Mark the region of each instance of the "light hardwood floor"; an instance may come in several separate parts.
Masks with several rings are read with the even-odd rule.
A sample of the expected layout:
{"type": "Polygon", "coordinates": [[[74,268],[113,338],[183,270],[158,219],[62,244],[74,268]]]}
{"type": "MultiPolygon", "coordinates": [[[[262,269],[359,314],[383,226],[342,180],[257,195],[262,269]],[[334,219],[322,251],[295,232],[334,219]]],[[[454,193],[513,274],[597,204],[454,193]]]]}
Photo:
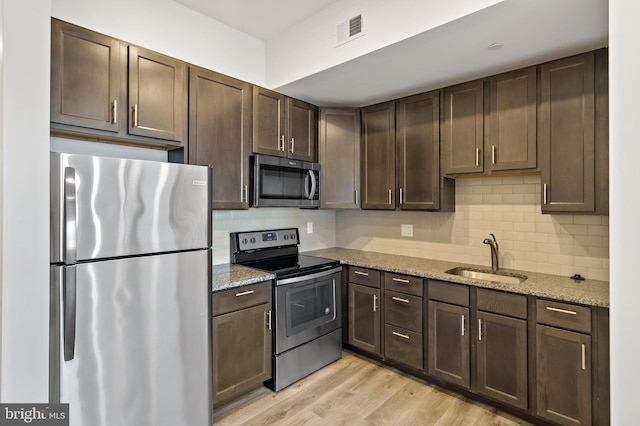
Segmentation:
{"type": "Polygon", "coordinates": [[[471,401],[461,396],[367,359],[348,351],[344,351],[340,360],[276,394],[264,388],[259,389],[237,401],[214,411],[214,425],[331,425],[380,425],[479,425],[528,425],[530,424],[486,405],[471,401]]]}

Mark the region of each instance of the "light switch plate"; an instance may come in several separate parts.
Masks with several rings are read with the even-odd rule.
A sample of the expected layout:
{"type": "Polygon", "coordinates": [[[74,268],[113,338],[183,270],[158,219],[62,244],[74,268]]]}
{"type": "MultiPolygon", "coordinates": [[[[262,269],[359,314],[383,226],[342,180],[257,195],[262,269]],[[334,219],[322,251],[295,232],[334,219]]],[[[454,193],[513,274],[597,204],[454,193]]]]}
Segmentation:
{"type": "Polygon", "coordinates": [[[401,227],[401,236],[406,237],[413,237],[413,225],[411,224],[402,224],[401,227]]]}
{"type": "Polygon", "coordinates": [[[313,222],[307,222],[307,233],[309,234],[313,233],[313,222]]]}

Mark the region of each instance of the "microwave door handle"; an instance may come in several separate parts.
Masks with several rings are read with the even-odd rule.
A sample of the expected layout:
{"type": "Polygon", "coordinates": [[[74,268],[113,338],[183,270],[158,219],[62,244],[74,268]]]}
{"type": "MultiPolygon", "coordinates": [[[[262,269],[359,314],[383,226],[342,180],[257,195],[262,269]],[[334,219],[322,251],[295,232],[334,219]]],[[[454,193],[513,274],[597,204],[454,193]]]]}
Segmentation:
{"type": "Polygon", "coordinates": [[[307,175],[305,176],[304,185],[305,196],[307,199],[311,199],[312,198],[311,195],[310,183],[311,179],[311,171],[309,170],[307,175]]]}
{"type": "Polygon", "coordinates": [[[313,199],[315,195],[316,191],[317,185],[316,177],[313,170],[308,170],[308,172],[310,179],[311,183],[311,187],[310,191],[307,191],[307,195],[308,199],[313,199]]]}

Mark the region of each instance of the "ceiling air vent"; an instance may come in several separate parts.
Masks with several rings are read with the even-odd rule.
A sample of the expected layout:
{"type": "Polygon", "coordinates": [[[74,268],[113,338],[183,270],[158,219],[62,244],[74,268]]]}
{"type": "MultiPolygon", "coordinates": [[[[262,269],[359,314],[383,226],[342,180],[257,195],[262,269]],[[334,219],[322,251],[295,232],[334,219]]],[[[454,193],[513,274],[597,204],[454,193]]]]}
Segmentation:
{"type": "Polygon", "coordinates": [[[359,37],[365,34],[363,30],[363,22],[362,15],[358,15],[354,17],[337,25],[336,46],[339,46],[350,41],[359,37]]]}

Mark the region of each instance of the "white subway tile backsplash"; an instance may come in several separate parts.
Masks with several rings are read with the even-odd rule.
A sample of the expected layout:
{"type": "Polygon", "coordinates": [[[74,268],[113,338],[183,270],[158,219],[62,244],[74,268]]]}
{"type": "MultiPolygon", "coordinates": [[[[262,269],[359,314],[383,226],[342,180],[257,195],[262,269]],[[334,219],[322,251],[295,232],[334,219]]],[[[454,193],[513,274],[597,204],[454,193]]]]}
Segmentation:
{"type": "Polygon", "coordinates": [[[482,242],[490,233],[494,233],[499,242],[503,267],[521,270],[564,275],[579,273],[588,278],[608,280],[609,270],[609,225],[608,217],[588,215],[541,215],[540,176],[506,177],[456,180],[456,213],[415,212],[336,211],[336,246],[370,250],[488,266],[490,265],[490,251],[482,242]],[[402,223],[412,223],[414,227],[414,238],[400,237],[399,230],[402,223]]]}

